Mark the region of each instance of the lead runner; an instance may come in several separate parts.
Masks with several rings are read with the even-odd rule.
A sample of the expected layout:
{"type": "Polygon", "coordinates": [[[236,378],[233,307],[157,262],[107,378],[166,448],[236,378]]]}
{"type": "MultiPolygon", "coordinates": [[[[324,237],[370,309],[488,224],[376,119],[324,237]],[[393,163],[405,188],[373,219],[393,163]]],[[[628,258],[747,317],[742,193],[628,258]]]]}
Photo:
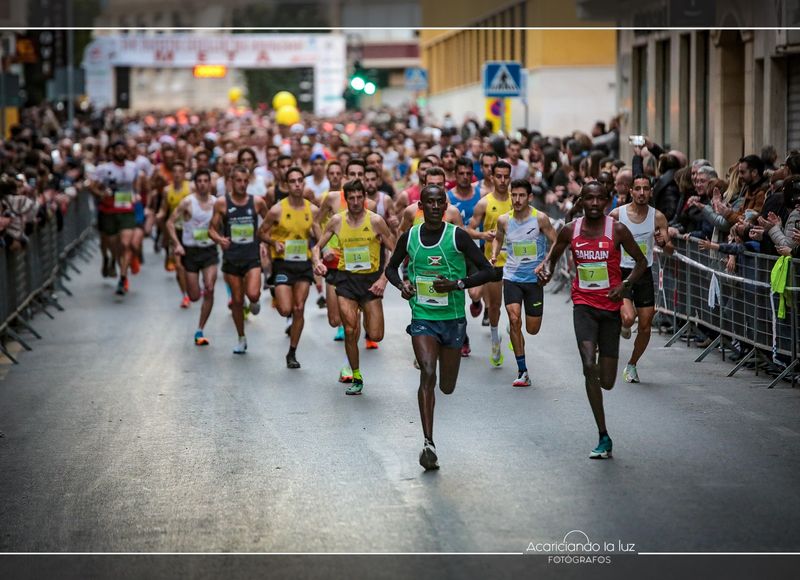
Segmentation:
{"type": "Polygon", "coordinates": [[[573,316],[574,327],[585,378],[585,387],[600,436],[599,444],[590,452],[590,458],[609,458],[612,454],[612,441],[606,430],[602,389],[609,390],[614,386],[618,364],[621,323],[620,311],[624,292],[630,289],[646,270],[647,262],[631,233],[626,226],[605,215],[603,211],[609,200],[609,192],[597,181],[584,184],[580,193],[585,215],[563,227],[544,262],[537,267],[536,274],[542,284],[548,283],[557,262],[568,245],[572,250],[578,273],[572,285],[573,316]],[[620,267],[621,254],[620,245],[634,259],[635,265],[628,277],[623,282],[620,267]]]}
{"type": "Polygon", "coordinates": [[[418,460],[426,470],[439,469],[438,460],[432,436],[437,363],[440,371],[439,387],[444,394],[451,394],[455,387],[461,360],[460,350],[464,340],[466,327],[464,290],[490,281],[494,274],[494,269],[464,229],[442,221],[448,204],[445,189],[438,186],[426,186],[421,191],[419,204],[425,220],[400,236],[386,269],[386,275],[390,283],[400,290],[404,299],[409,300],[412,312],[411,324],[407,328],[420,369],[420,382],[418,400],[425,444],[418,460]],[[403,281],[398,269],[408,255],[408,280],[403,281]],[[478,271],[467,277],[467,259],[478,271]]]}

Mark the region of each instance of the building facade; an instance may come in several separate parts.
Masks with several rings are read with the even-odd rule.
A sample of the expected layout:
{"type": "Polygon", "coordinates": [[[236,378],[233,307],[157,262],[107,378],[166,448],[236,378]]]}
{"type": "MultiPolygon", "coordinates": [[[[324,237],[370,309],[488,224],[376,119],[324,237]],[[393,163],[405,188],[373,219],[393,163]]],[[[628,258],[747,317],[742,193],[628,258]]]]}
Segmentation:
{"type": "MultiPolygon", "coordinates": [[[[704,2],[700,7],[705,10],[703,23],[711,30],[619,30],[617,63],[618,108],[622,114],[622,153],[627,157],[630,153],[627,136],[634,134],[648,135],[655,141],[686,153],[689,158],[707,158],[722,172],[744,155],[759,152],[764,145],[773,145],[782,157],[791,149],[800,149],[800,30],[745,30],[738,27],[779,22],[784,26],[796,25],[800,11],[800,2],[780,2],[755,5],[749,2],[733,1],[724,3],[704,2]],[[713,26],[731,27],[721,31],[713,26]]],[[[661,14],[672,24],[681,25],[680,15],[670,15],[670,2],[621,3],[618,7],[608,2],[579,1],[581,15],[589,19],[615,17],[619,26],[636,26],[647,22],[648,15],[661,14]]]]}
{"type": "Polygon", "coordinates": [[[439,119],[450,112],[458,122],[460,114],[485,119],[485,99],[481,82],[482,64],[490,59],[519,61],[527,72],[527,85],[523,98],[511,100],[511,127],[534,129],[547,134],[566,134],[576,129],[588,131],[597,120],[608,121],[616,112],[616,35],[614,30],[573,29],[523,30],[525,26],[587,26],[577,20],[575,2],[568,0],[562,2],[519,0],[511,3],[481,2],[463,3],[440,0],[422,2],[422,26],[438,26],[445,22],[452,26],[454,19],[465,29],[419,31],[423,65],[429,69],[428,109],[439,119]]]}

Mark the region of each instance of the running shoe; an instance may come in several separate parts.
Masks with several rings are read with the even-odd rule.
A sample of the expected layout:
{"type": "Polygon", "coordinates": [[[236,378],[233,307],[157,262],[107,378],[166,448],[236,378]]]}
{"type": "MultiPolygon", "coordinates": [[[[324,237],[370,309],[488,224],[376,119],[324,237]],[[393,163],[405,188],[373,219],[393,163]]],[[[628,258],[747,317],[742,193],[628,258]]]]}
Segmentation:
{"type": "Polygon", "coordinates": [[[501,343],[499,342],[492,344],[491,358],[490,360],[491,364],[495,367],[499,367],[503,364],[504,358],[502,351],[501,343]]]}
{"type": "Polygon", "coordinates": [[[512,386],[517,387],[527,387],[531,386],[531,382],[528,371],[523,371],[518,373],[517,380],[513,381],[512,386]]]}
{"type": "Polygon", "coordinates": [[[487,327],[490,326],[489,316],[488,312],[488,308],[487,310],[484,310],[484,315],[481,323],[483,327],[487,327]]]}
{"type": "Polygon", "coordinates": [[[174,258],[170,257],[166,260],[165,266],[165,270],[169,272],[172,272],[176,270],[176,266],[174,258]]]}
{"type": "Polygon", "coordinates": [[[353,378],[352,380],[352,384],[346,389],[345,393],[348,395],[358,395],[362,394],[362,391],[364,386],[363,379],[359,379],[353,378]]]}
{"type": "Polygon", "coordinates": [[[598,445],[591,452],[589,457],[595,459],[601,458],[602,459],[612,457],[612,439],[607,435],[605,435],[600,438],[598,445]]]}
{"type": "Polygon", "coordinates": [[[342,383],[351,383],[353,380],[353,371],[349,365],[345,365],[340,371],[339,382],[342,383]]]}
{"type": "Polygon", "coordinates": [[[631,338],[632,332],[631,328],[627,327],[627,328],[623,326],[621,329],[620,334],[621,337],[626,340],[631,338]]]}
{"type": "Polygon", "coordinates": [[[297,360],[295,354],[286,354],[286,360],[287,368],[292,369],[297,369],[302,368],[300,364],[297,360]]]}
{"type": "Polygon", "coordinates": [[[121,278],[118,282],[117,288],[115,294],[121,296],[125,294],[125,281],[121,278]]]}
{"type": "Polygon", "coordinates": [[[344,328],[343,326],[339,326],[335,335],[333,339],[335,341],[344,341],[345,339],[345,333],[344,328]]]}
{"type": "Polygon", "coordinates": [[[426,439],[424,443],[423,449],[420,454],[419,461],[420,464],[426,471],[439,469],[438,460],[434,443],[426,439]]]}
{"type": "Polygon", "coordinates": [[[250,302],[249,305],[249,312],[254,316],[258,315],[260,311],[260,302],[256,301],[254,302],[250,302]]]}
{"type": "Polygon", "coordinates": [[[637,365],[627,364],[623,372],[623,376],[624,380],[628,383],[640,383],[636,366],[637,365]]]}
{"type": "Polygon", "coordinates": [[[198,330],[194,336],[194,344],[198,346],[206,346],[210,344],[207,338],[205,338],[202,331],[198,330]]]}
{"type": "Polygon", "coordinates": [[[181,303],[180,308],[185,309],[189,308],[191,302],[188,296],[184,296],[181,303]]]}
{"type": "Polygon", "coordinates": [[[129,280],[126,276],[123,280],[123,288],[126,294],[127,293],[129,292],[129,280]]]}
{"type": "Polygon", "coordinates": [[[131,264],[131,271],[133,275],[137,275],[140,271],[141,267],[141,263],[140,259],[137,254],[132,257],[131,264]]]}
{"type": "Polygon", "coordinates": [[[470,309],[470,313],[473,318],[477,318],[481,314],[483,307],[482,303],[479,299],[479,301],[475,301],[471,302],[469,309],[470,309]]]}
{"type": "Polygon", "coordinates": [[[470,356],[471,352],[471,348],[469,344],[465,343],[462,346],[460,351],[461,357],[465,358],[470,356]]]}
{"type": "Polygon", "coordinates": [[[247,342],[245,337],[240,337],[238,343],[233,349],[233,354],[245,354],[247,350],[247,342]]]}
{"type": "Polygon", "coordinates": [[[316,303],[317,303],[318,308],[322,309],[326,308],[327,303],[326,300],[325,296],[321,295],[320,295],[316,303]]]}
{"type": "Polygon", "coordinates": [[[372,350],[379,349],[379,343],[376,342],[369,339],[365,339],[365,346],[367,350],[372,350]]]}

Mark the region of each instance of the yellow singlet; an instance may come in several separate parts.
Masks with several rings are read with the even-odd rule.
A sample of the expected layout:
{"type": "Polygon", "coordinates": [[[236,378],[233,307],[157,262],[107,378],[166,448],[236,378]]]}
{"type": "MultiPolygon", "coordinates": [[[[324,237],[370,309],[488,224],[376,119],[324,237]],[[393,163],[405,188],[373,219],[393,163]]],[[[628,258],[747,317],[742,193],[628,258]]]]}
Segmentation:
{"type": "Polygon", "coordinates": [[[284,243],[285,248],[284,252],[278,253],[273,246],[271,250],[272,259],[283,259],[287,261],[305,261],[310,259],[311,253],[309,247],[309,242],[312,226],[312,214],[310,201],[303,200],[304,204],[301,209],[295,208],[289,203],[289,199],[285,198],[280,202],[281,208],[281,213],[278,223],[272,228],[272,240],[284,243]]]}
{"type": "MultiPolygon", "coordinates": [[[[509,194],[505,201],[498,200],[493,192],[485,196],[487,203],[483,224],[483,231],[487,232],[496,230],[498,218],[502,215],[512,211],[512,202],[509,194]]],[[[502,267],[505,263],[507,255],[504,249],[498,256],[495,267],[502,267]]],[[[484,245],[484,252],[487,259],[491,259],[493,243],[486,242],[484,245]]]]}
{"type": "Polygon", "coordinates": [[[371,223],[371,216],[375,214],[371,210],[366,210],[360,223],[355,226],[350,226],[347,219],[347,215],[343,215],[340,230],[338,234],[340,251],[338,270],[361,274],[373,273],[379,271],[381,252],[381,243],[373,230],[371,223]]]}

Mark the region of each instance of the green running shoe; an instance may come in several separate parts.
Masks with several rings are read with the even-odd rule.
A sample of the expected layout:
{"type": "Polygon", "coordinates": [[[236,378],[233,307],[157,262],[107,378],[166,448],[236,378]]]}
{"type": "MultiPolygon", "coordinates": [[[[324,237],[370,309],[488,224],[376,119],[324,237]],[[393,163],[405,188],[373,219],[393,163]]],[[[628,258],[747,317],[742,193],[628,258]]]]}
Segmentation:
{"type": "Polygon", "coordinates": [[[612,456],[612,439],[607,435],[603,435],[600,439],[597,447],[592,450],[589,457],[595,459],[603,459],[608,458],[612,456]]]}
{"type": "Polygon", "coordinates": [[[636,366],[631,364],[627,364],[623,372],[623,376],[624,380],[628,383],[640,383],[636,366]]]}
{"type": "Polygon", "coordinates": [[[352,383],[345,391],[347,395],[361,395],[364,385],[362,379],[353,378],[352,383]]]}
{"type": "Polygon", "coordinates": [[[501,343],[499,342],[492,344],[490,362],[495,367],[499,367],[503,364],[504,358],[502,351],[501,343]]]}
{"type": "Polygon", "coordinates": [[[345,365],[340,371],[339,382],[344,383],[349,383],[353,381],[353,373],[352,369],[349,365],[345,365]]]}

